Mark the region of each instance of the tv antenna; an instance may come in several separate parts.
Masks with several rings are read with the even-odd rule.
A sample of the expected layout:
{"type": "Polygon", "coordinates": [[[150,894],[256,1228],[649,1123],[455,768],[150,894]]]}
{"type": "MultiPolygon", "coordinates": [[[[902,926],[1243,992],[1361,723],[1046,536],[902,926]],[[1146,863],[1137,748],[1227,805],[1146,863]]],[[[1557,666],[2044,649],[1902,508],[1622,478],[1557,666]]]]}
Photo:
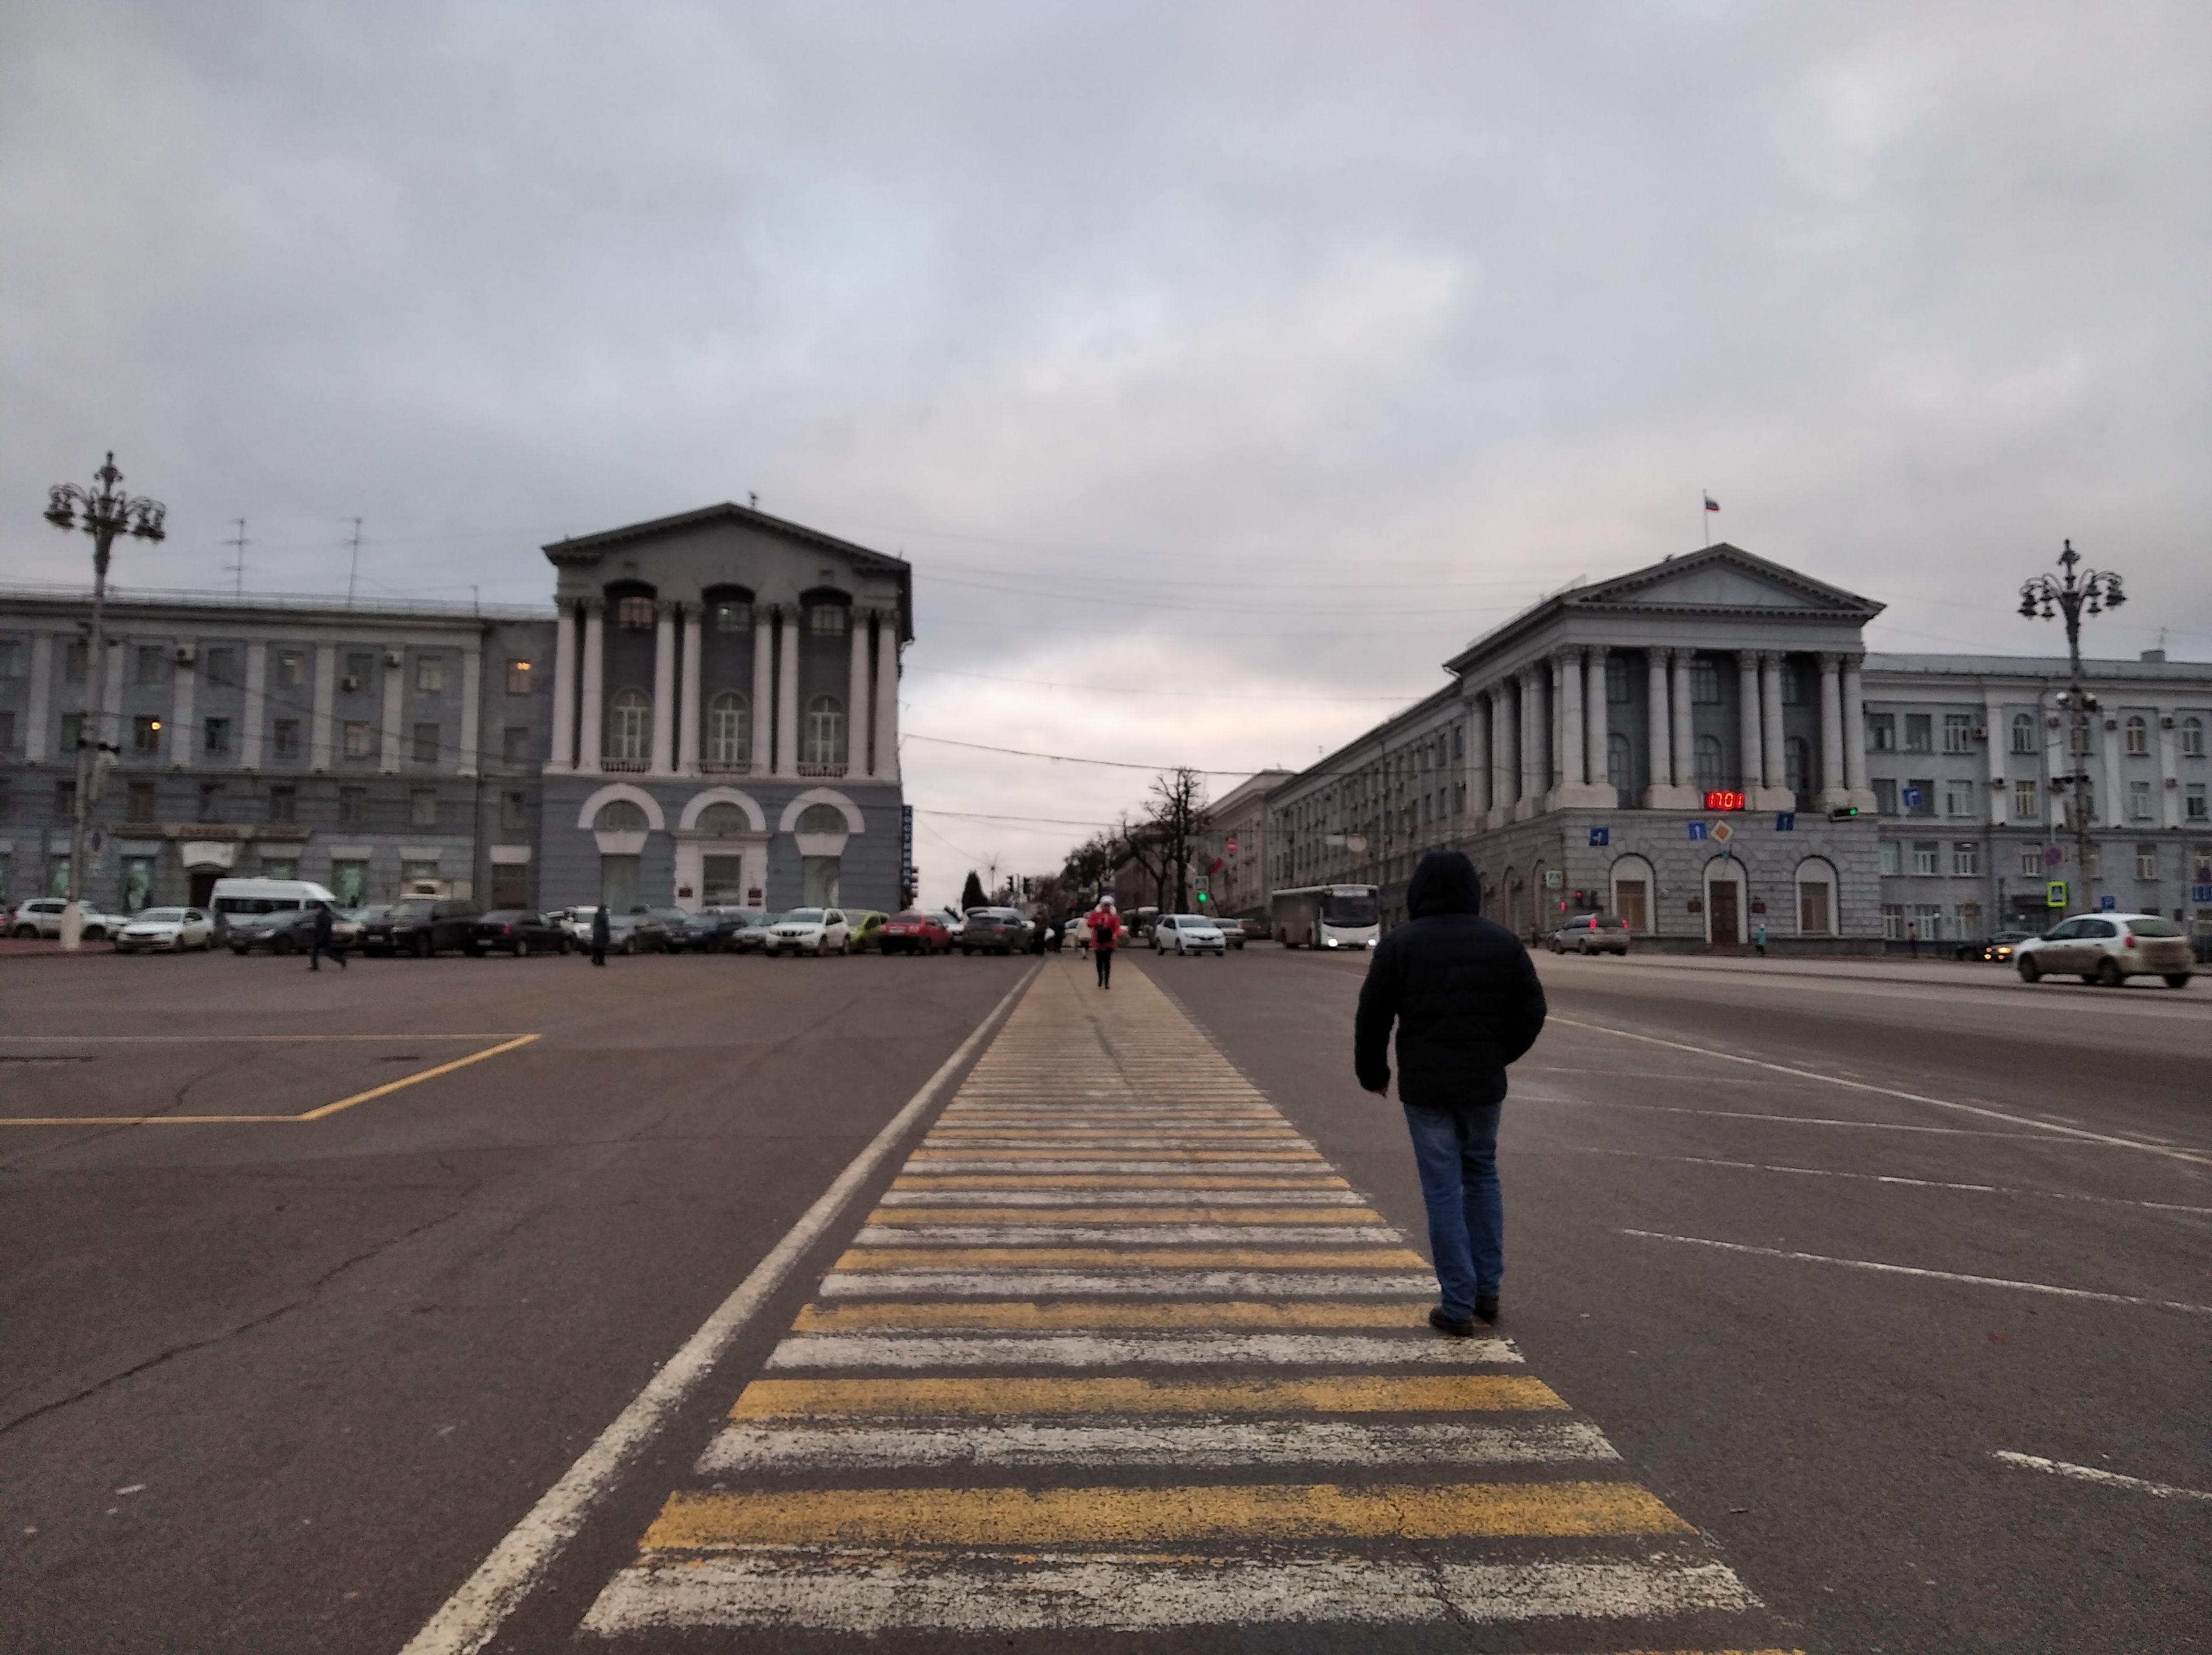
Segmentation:
{"type": "Polygon", "coordinates": [[[358,564],[358,556],[361,545],[362,518],[356,515],[349,520],[354,527],[349,542],[349,565],[347,603],[349,609],[354,605],[358,564]]]}
{"type": "Polygon", "coordinates": [[[224,567],[235,576],[235,594],[243,597],[244,550],[249,543],[245,533],[246,520],[242,518],[234,520],[236,532],[233,537],[224,543],[234,551],[234,562],[224,567]]]}

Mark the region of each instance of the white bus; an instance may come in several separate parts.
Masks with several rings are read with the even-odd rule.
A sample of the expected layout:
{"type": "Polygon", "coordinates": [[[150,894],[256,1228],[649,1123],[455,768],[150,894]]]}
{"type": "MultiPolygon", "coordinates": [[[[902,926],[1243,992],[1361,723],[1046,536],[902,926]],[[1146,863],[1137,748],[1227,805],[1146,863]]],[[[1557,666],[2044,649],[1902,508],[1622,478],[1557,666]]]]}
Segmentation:
{"type": "Polygon", "coordinates": [[[1368,885],[1323,885],[1274,891],[1271,899],[1270,924],[1274,935],[1285,946],[1328,949],[1372,948],[1380,937],[1378,888],[1368,885]]]}

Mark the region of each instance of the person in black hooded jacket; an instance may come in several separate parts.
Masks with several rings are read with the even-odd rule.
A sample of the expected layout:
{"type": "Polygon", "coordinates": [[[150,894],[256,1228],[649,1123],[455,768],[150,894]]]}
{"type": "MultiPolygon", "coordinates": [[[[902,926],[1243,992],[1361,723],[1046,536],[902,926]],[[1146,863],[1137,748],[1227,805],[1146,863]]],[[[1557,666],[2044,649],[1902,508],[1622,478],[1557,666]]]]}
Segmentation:
{"type": "Polygon", "coordinates": [[[1388,931],[1376,949],[1360,995],[1355,1028],[1355,1072],[1363,1088],[1387,1098],[1392,1076],[1387,1054],[1391,1028],[1395,1023],[1399,1086],[1419,1171],[1441,1300],[1428,1319],[1440,1331],[1471,1336],[1475,1318],[1494,1322],[1503,1269],[1503,1208],[1495,1153],[1508,1067],[1534,1045],[1547,1014],[1545,997],[1528,950],[1508,929],[1480,916],[1480,882],[1472,861],[1461,851],[1437,851],[1424,855],[1407,885],[1407,922],[1388,931]]]}

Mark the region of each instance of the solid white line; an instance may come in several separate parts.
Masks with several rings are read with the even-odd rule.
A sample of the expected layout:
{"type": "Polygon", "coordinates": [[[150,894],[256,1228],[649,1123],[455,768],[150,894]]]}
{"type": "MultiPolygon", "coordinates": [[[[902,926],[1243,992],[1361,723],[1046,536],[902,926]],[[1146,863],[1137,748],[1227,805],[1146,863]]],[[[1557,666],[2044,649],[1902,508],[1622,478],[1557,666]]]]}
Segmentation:
{"type": "Polygon", "coordinates": [[[1335,1177],[1335,1170],[1315,1153],[1269,1160],[1219,1160],[1097,1158],[1051,1159],[909,1159],[902,1171],[911,1174],[998,1172],[1044,1174],[1176,1173],[1191,1176],[1312,1174],[1325,1172],[1335,1177]]]}
{"type": "Polygon", "coordinates": [[[939,1556],[826,1548],[815,1551],[672,1558],[625,1569],[611,1581],[583,1622],[584,1629],[607,1637],[687,1627],[798,1627],[859,1635],[905,1630],[977,1633],[1080,1629],[1146,1630],[1207,1625],[1340,1623],[1462,1624],[1581,1618],[1634,1621],[1695,1613],[1754,1610],[1761,1605],[1727,1566],[1700,1557],[1472,1564],[1352,1556],[1152,1559],[1103,1555],[939,1556]]]}
{"type": "Polygon", "coordinates": [[[473,1655],[484,1647],[582,1526],[591,1509],[714,1367],[744,1327],[828,1230],[1018,1001],[1037,974],[1032,967],[795,1223],[781,1240],[489,1555],[405,1646],[401,1655],[473,1655]]]}
{"type": "Polygon", "coordinates": [[[800,1334],[786,1336],[765,1364],[772,1371],[838,1368],[1106,1367],[1109,1366],[1249,1365],[1376,1367],[1406,1366],[1520,1365],[1524,1358],[1509,1342],[1495,1338],[1440,1339],[1429,1335],[1396,1338],[1385,1336],[1221,1333],[1164,1334],[1120,1337],[1084,1334],[957,1335],[872,1334],[800,1334]]]}
{"type": "Polygon", "coordinates": [[[1637,1237],[1691,1244],[1733,1252],[1801,1262],[1814,1262],[1869,1271],[1943,1281],[2097,1302],[2176,1311],[2212,1316],[2212,1305],[2100,1292],[2034,1282],[1844,1258],[1624,1227],[1621,1233],[1637,1237]]]}
{"type": "Polygon", "coordinates": [[[968,1186],[949,1182],[926,1189],[890,1190],[879,1197],[879,1206],[933,1208],[981,1206],[1004,1208],[1121,1207],[1151,1208],[1256,1206],[1366,1207],[1367,1197],[1351,1189],[1299,1187],[1285,1190],[1098,1189],[1067,1190],[997,1190],[988,1186],[968,1186]]]}
{"type": "Polygon", "coordinates": [[[961,1297],[1016,1298],[1088,1295],[1143,1298],[1212,1297],[1425,1298],[1436,1291],[1435,1279],[1427,1274],[1343,1274],[1141,1269],[1109,1273],[1000,1269],[965,1271],[834,1272],[823,1277],[820,1298],[961,1297]]]}
{"type": "Polygon", "coordinates": [[[2006,1464],[2148,1494],[2157,1498],[2212,1502],[2212,1493],[2148,1481],[2100,1469],[2008,1451],[1996,1451],[1990,1457],[2006,1464]]]}
{"type": "Polygon", "coordinates": [[[860,1230],[853,1244],[877,1247],[971,1245],[1155,1244],[1222,1243],[1259,1244],[1404,1244],[1406,1238],[1399,1229],[1386,1226],[1316,1226],[1177,1224],[1159,1222],[1140,1226],[969,1225],[933,1224],[893,1227],[870,1226],[860,1230]]]}
{"type": "Polygon", "coordinates": [[[2144,1143],[2134,1140],[2050,1123],[1984,1106],[1937,1098],[1723,1051],[1717,1049],[1656,1037],[1565,1017],[1555,1017],[1550,1020],[1569,1026],[1597,1031],[1856,1091],[1960,1111],[2075,1140],[2166,1156],[2198,1165],[2212,1165],[2212,1154],[2144,1143]]]}

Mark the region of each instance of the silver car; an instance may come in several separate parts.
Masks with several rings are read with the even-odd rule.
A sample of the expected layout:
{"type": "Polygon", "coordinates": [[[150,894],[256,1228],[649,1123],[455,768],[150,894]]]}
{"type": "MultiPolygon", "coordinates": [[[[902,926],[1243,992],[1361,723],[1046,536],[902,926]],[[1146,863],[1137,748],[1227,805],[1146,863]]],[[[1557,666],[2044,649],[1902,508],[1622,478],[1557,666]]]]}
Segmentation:
{"type": "Polygon", "coordinates": [[[769,929],[761,944],[766,955],[811,953],[817,957],[832,952],[851,952],[850,929],[845,913],[838,909],[801,908],[782,914],[769,929]]]}
{"type": "Polygon", "coordinates": [[[2050,974],[2075,974],[2086,983],[2118,988],[2131,976],[2158,976],[2172,989],[2185,988],[2192,976],[2193,956],[2187,935],[2179,923],[2159,916],[2110,912],[2070,917],[2039,937],[2018,943],[2012,952],[2015,967],[2023,980],[2032,983],[2050,974]]]}
{"type": "Polygon", "coordinates": [[[1218,958],[1225,953],[1226,940],[1221,928],[1206,916],[1187,915],[1161,915],[1154,924],[1152,941],[1156,954],[1202,955],[1210,953],[1218,958]]]}

